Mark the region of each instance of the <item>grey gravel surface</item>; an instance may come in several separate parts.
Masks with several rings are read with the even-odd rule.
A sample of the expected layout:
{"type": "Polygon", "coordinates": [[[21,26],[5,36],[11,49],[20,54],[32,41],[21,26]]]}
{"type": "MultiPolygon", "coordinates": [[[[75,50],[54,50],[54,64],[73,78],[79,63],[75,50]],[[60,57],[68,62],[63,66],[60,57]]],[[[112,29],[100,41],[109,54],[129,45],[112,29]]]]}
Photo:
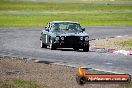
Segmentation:
{"type": "MultiPolygon", "coordinates": [[[[38,83],[36,84],[43,86],[38,88],[120,88],[118,84],[86,84],[82,86],[78,85],[76,81],[76,68],[72,68],[67,66],[62,66],[50,64],[38,63],[34,63],[33,61],[21,60],[13,59],[9,58],[3,59],[5,58],[0,58],[0,82],[4,80],[9,80],[18,79],[22,80],[34,81],[38,83]]],[[[94,71],[90,70],[89,73],[101,73],[97,71],[94,71]]],[[[14,88],[15,87],[6,87],[4,88],[14,88]]],[[[18,87],[20,88],[24,88],[20,86],[18,87]]],[[[15,88],[18,88],[17,86],[15,88]]],[[[27,87],[25,88],[30,88],[28,87],[27,87]]]]}
{"type": "MultiPolygon", "coordinates": [[[[76,51],[71,50],[73,49],[60,49],[54,50],[44,49],[40,48],[40,43],[39,39],[41,31],[43,28],[32,27],[30,28],[24,27],[26,28],[18,27],[10,27],[6,28],[6,27],[4,28],[0,28],[0,55],[5,55],[32,58],[36,58],[40,60],[44,60],[49,61],[56,63],[69,65],[74,66],[82,65],[90,68],[103,70],[116,72],[123,73],[127,73],[132,74],[132,69],[131,71],[132,65],[132,56],[130,55],[127,56],[123,55],[118,55],[110,53],[101,53],[92,51],[88,52],[82,52],[82,50],[76,51]]],[[[86,31],[89,35],[91,39],[94,38],[101,38],[114,36],[121,35],[131,35],[132,33],[132,27],[108,27],[104,26],[106,27],[86,27],[86,31]]]]}

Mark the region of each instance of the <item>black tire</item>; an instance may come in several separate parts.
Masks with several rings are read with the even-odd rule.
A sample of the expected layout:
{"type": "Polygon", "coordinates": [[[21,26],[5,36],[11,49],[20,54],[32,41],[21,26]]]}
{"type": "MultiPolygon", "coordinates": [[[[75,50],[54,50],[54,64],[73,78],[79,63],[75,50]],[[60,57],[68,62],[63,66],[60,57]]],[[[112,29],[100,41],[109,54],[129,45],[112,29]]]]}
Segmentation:
{"type": "Polygon", "coordinates": [[[89,52],[89,45],[87,45],[83,47],[83,51],[85,52],[89,52]]]}
{"type": "Polygon", "coordinates": [[[51,39],[50,41],[50,46],[49,46],[51,50],[55,50],[56,48],[51,39]]]}
{"type": "Polygon", "coordinates": [[[43,48],[47,48],[47,44],[46,46],[42,41],[41,39],[40,44],[41,42],[40,47],[43,48]]]}
{"type": "Polygon", "coordinates": [[[76,76],[76,80],[79,85],[84,85],[86,82],[86,78],[82,76],[76,76]]]}

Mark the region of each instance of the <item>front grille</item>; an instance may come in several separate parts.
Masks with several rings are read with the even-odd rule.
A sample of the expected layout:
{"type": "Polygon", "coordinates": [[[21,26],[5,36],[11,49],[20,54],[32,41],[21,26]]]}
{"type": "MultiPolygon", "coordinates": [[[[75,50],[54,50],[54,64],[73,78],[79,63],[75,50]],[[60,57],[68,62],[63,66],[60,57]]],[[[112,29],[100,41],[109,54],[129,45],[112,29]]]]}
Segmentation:
{"type": "Polygon", "coordinates": [[[79,36],[67,36],[66,38],[65,36],[64,42],[65,40],[65,44],[75,44],[79,42],[80,38],[79,36]]]}

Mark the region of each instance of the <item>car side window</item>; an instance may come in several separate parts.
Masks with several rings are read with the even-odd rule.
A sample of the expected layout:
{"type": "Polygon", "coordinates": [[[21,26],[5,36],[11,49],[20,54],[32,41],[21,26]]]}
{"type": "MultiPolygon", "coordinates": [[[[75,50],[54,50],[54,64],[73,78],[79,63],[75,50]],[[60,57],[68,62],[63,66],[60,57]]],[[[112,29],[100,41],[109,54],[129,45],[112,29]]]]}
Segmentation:
{"type": "Polygon", "coordinates": [[[51,30],[52,32],[57,31],[61,30],[60,29],[60,26],[59,25],[55,23],[56,24],[52,24],[51,26],[51,30]]]}

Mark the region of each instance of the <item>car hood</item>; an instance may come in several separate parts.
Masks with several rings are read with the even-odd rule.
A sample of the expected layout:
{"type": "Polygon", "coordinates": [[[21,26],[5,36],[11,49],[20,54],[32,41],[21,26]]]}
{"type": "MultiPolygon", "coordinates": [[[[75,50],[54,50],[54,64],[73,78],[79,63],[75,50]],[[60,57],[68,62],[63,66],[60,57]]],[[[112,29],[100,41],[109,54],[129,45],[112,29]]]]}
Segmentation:
{"type": "Polygon", "coordinates": [[[58,36],[87,36],[89,35],[85,32],[77,32],[71,33],[65,32],[67,33],[62,33],[56,32],[55,35],[58,36]]]}

